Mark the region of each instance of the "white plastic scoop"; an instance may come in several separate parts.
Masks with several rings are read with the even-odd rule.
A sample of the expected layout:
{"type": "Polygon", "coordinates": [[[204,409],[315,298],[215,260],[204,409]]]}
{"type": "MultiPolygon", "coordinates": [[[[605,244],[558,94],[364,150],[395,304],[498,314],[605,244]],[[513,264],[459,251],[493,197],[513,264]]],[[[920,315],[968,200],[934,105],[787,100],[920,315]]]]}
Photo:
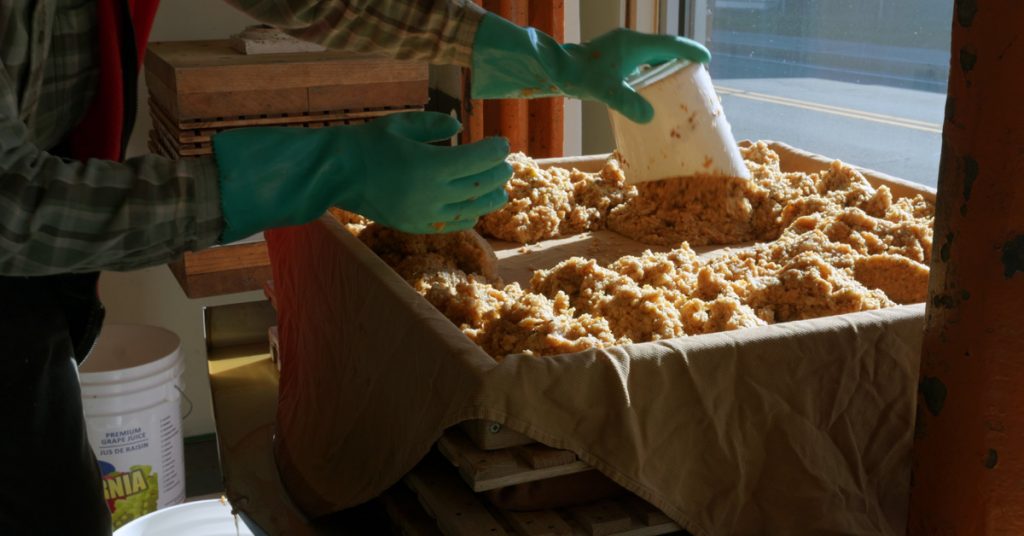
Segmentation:
{"type": "Polygon", "coordinates": [[[702,64],[673,60],[630,77],[627,82],[653,105],[655,113],[652,121],[646,124],[635,123],[618,113],[609,110],[615,139],[627,184],[645,182],[699,174],[749,178],[749,172],[744,163],[718,97],[715,92],[709,74],[702,64]]]}

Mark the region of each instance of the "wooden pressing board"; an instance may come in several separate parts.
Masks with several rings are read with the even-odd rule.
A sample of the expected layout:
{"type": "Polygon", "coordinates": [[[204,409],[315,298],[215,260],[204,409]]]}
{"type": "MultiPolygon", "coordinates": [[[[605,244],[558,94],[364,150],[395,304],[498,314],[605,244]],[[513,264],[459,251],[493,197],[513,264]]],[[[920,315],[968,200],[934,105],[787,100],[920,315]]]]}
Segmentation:
{"type": "Polygon", "coordinates": [[[244,55],[232,49],[230,40],[151,42],[145,60],[146,83],[153,97],[174,119],[213,118],[259,114],[310,112],[426,104],[428,89],[428,67],[426,63],[407,61],[335,51],[255,55],[244,55]]]}
{"type": "MultiPolygon", "coordinates": [[[[505,510],[495,507],[469,489],[440,461],[429,456],[404,478],[404,482],[416,495],[424,511],[435,520],[440,532],[448,536],[508,535],[531,536],[653,536],[680,533],[680,527],[656,508],[636,497],[628,496],[565,509],[522,512],[505,510]]],[[[406,504],[402,514],[392,507],[388,509],[400,526],[406,525],[402,520],[421,514],[406,504]]],[[[397,506],[401,499],[392,491],[388,494],[395,499],[385,499],[397,506]]],[[[427,529],[409,530],[410,534],[433,534],[427,529]]]]}

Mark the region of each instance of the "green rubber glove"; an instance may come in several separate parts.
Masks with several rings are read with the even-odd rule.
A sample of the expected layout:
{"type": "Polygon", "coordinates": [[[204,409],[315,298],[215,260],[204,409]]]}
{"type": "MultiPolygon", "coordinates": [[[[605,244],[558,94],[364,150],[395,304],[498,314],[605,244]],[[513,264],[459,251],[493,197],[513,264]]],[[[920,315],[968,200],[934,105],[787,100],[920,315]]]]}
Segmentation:
{"type": "Polygon", "coordinates": [[[508,200],[503,185],[512,176],[512,168],[504,161],[510,149],[504,138],[489,138],[476,143],[451,147],[436,146],[428,143],[449,139],[461,129],[460,123],[448,115],[432,112],[397,113],[364,124],[313,129],[281,127],[237,129],[214,135],[213,144],[220,177],[221,200],[225,225],[220,242],[232,242],[267,228],[303,224],[316,218],[333,205],[362,215],[390,228],[421,234],[472,229],[479,217],[500,208],[508,200]]]}
{"type": "Polygon", "coordinates": [[[472,61],[472,97],[482,99],[543,97],[560,95],[603,102],[632,120],[641,123],[649,122],[654,114],[652,106],[625,83],[625,79],[643,64],[657,64],[679,58],[702,63],[710,61],[710,52],[697,42],[679,36],[646,34],[618,28],[587,43],[560,45],[550,36],[533,28],[521,27],[489,12],[481,22],[474,41],[472,61]]]}

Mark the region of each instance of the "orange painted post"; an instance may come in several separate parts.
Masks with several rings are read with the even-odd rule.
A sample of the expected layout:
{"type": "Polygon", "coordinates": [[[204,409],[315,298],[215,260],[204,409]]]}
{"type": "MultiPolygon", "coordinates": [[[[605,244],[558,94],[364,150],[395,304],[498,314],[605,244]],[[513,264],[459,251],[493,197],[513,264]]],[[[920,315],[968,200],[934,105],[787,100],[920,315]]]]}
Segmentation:
{"type": "MultiPolygon", "coordinates": [[[[523,151],[535,157],[562,156],[563,150],[564,98],[533,99],[469,100],[471,74],[463,69],[463,100],[462,107],[463,131],[460,137],[462,144],[476,141],[485,136],[503,136],[509,139],[511,151],[523,151]]],[[[487,9],[520,25],[533,25],[562,41],[564,34],[564,0],[475,0],[487,9]]]]}
{"type": "Polygon", "coordinates": [[[1024,2],[957,0],[954,10],[951,69],[939,176],[934,248],[919,387],[920,391],[908,533],[914,536],[927,534],[960,535],[1024,534],[1024,97],[1024,2]]]}
{"type": "MultiPolygon", "coordinates": [[[[529,155],[539,158],[564,156],[564,98],[542,98],[529,101],[529,155]]],[[[564,41],[564,0],[530,0],[529,11],[529,24],[551,35],[560,42],[564,41]]]]}
{"type": "MultiPolygon", "coordinates": [[[[529,128],[528,101],[521,99],[501,99],[501,100],[485,102],[485,135],[490,136],[505,136],[509,140],[511,151],[518,151],[529,152],[529,128]]],[[[492,11],[519,25],[527,25],[529,21],[529,0],[485,0],[484,5],[487,9],[492,11]]]]}

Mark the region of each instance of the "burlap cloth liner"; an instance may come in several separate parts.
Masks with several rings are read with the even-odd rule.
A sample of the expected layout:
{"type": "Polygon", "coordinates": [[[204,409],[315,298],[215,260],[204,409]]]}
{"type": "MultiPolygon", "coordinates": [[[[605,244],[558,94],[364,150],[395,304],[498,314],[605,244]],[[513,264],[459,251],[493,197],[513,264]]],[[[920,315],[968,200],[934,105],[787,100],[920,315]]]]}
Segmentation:
{"type": "Polygon", "coordinates": [[[322,514],[366,501],[400,479],[426,452],[446,427],[471,418],[491,419],[549,445],[570,450],[621,485],[653,503],[694,534],[730,534],[816,528],[851,533],[894,533],[900,531],[906,499],[917,365],[923,306],[910,306],[540,359],[513,355],[496,364],[399,278],[380,277],[385,265],[343,230],[322,222],[271,234],[271,248],[290,259],[274,265],[281,311],[279,322],[284,360],[278,415],[278,465],[290,494],[308,515],[322,514]],[[322,269],[314,274],[294,270],[304,249],[322,269]]]}

